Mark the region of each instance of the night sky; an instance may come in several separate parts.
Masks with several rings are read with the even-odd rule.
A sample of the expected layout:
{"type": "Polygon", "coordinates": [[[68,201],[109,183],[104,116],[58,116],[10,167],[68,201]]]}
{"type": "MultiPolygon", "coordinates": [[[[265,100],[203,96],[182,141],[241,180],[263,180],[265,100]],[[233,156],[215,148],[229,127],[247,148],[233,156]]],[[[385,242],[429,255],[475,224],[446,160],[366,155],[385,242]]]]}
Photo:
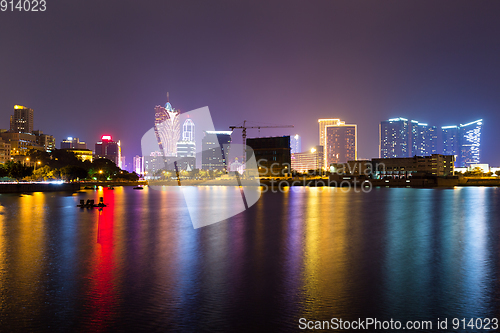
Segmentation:
{"type": "MultiPolygon", "coordinates": [[[[437,126],[456,125],[483,118],[482,161],[499,167],[500,119],[500,1],[267,1],[218,0],[214,1],[145,1],[47,0],[47,12],[0,12],[0,128],[7,128],[15,103],[35,109],[35,128],[55,136],[58,149],[61,140],[69,136],[78,137],[92,149],[102,134],[109,134],[120,140],[128,163],[140,150],[140,140],[143,134],[154,125],[154,106],[165,103],[168,90],[172,106],[183,112],[205,106],[210,108],[216,129],[225,130],[246,120],[263,123],[296,125],[292,130],[261,130],[261,136],[300,134],[303,138],[302,149],[318,144],[318,118],[338,118],[358,125],[358,158],[378,157],[378,126],[381,120],[400,116],[437,126]]],[[[249,137],[258,135],[258,131],[249,131],[249,137]]]]}

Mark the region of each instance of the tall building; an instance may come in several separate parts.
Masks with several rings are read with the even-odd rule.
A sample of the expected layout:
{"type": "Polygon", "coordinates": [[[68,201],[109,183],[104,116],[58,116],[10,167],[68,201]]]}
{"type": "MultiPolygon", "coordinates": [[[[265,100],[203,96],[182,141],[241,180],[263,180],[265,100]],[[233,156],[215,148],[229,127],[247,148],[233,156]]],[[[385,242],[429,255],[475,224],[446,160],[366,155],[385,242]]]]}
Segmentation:
{"type": "Polygon", "coordinates": [[[379,128],[379,154],[380,158],[397,158],[419,156],[430,156],[437,153],[438,147],[437,127],[433,126],[413,120],[410,121],[404,118],[394,118],[386,121],[382,121],[379,128]]]}
{"type": "Polygon", "coordinates": [[[254,152],[260,176],[267,177],[280,177],[285,176],[291,172],[290,136],[284,136],[280,137],[253,138],[247,139],[246,143],[254,152]]]}
{"type": "Polygon", "coordinates": [[[482,119],[458,126],[445,126],[441,127],[441,134],[442,150],[438,146],[438,132],[436,127],[403,118],[396,118],[381,122],[379,132],[380,136],[379,147],[379,158],[397,158],[419,156],[431,156],[439,152],[445,155],[452,155],[456,156],[455,167],[467,167],[468,165],[480,163],[480,139],[482,123],[482,119]]]}
{"type": "Polygon", "coordinates": [[[196,155],[195,132],[195,125],[193,121],[189,118],[184,121],[182,128],[183,128],[182,135],[182,141],[178,141],[176,146],[176,150],[177,162],[178,170],[186,170],[190,171],[196,168],[196,155]]]}
{"type": "Polygon", "coordinates": [[[168,100],[164,107],[158,106],[155,107],[155,123],[154,130],[160,148],[163,152],[163,157],[176,157],[176,145],[180,138],[180,124],[179,119],[180,111],[173,108],[172,107],[168,100]]]}
{"type": "Polygon", "coordinates": [[[410,137],[412,145],[412,148],[410,156],[430,156],[437,153],[437,128],[424,123],[420,123],[412,119],[409,124],[410,126],[411,135],[410,137]]]}
{"type": "Polygon", "coordinates": [[[296,134],[290,138],[290,142],[291,152],[293,154],[297,153],[301,153],[301,137],[297,134],[296,134]]]}
{"type": "Polygon", "coordinates": [[[412,148],[411,141],[410,122],[404,118],[394,118],[387,121],[382,121],[379,127],[379,154],[380,158],[388,158],[407,157],[411,156],[411,152],[412,148]]]}
{"type": "Polygon", "coordinates": [[[458,163],[460,167],[467,167],[473,164],[480,164],[480,140],[482,123],[482,119],[468,123],[460,125],[460,151],[458,163]]]}
{"type": "Polygon", "coordinates": [[[456,155],[455,167],[467,167],[470,165],[480,163],[480,140],[482,123],[482,119],[480,119],[466,124],[462,124],[459,126],[445,126],[441,128],[442,132],[443,146],[443,155],[456,155]]]}
{"type": "Polygon", "coordinates": [[[60,144],[60,149],[87,149],[87,146],[85,142],[81,142],[80,143],[79,138],[68,137],[67,139],[62,141],[60,144]]]}
{"type": "Polygon", "coordinates": [[[138,175],[144,175],[144,157],[142,156],[136,155],[133,159],[133,172],[134,172],[138,175]]]}
{"type": "Polygon", "coordinates": [[[319,119],[320,127],[320,139],[323,138],[323,141],[319,144],[324,147],[324,157],[323,166],[327,167],[334,163],[343,163],[348,161],[357,159],[357,125],[353,124],[345,124],[345,122],[338,119],[319,119]]]}
{"type": "Polygon", "coordinates": [[[227,159],[229,156],[229,152],[231,140],[231,131],[204,131],[205,135],[202,141],[202,169],[209,170],[226,170],[227,166],[227,159]]]}
{"type": "Polygon", "coordinates": [[[33,133],[34,110],[20,105],[14,105],[14,114],[10,118],[10,132],[19,133],[33,133]]]}
{"type": "Polygon", "coordinates": [[[189,118],[185,120],[183,124],[182,137],[182,141],[190,141],[194,142],[195,140],[195,125],[193,121],[189,118]]]}
{"type": "Polygon", "coordinates": [[[325,146],[326,130],[326,126],[331,125],[338,125],[344,123],[339,120],[341,119],[318,119],[319,127],[319,145],[325,146]]]}
{"type": "Polygon", "coordinates": [[[95,158],[105,158],[109,159],[115,163],[119,168],[122,168],[121,149],[121,145],[120,141],[117,142],[113,141],[111,136],[107,135],[103,135],[100,142],[95,143],[95,153],[94,151],[95,158]]]}
{"type": "Polygon", "coordinates": [[[442,129],[443,155],[458,155],[459,147],[459,126],[444,126],[442,129]]]}
{"type": "Polygon", "coordinates": [[[303,172],[307,172],[310,170],[322,170],[324,165],[323,164],[324,159],[323,152],[323,146],[318,145],[313,148],[309,151],[298,153],[291,153],[291,166],[292,170],[303,173],[303,172]]]}

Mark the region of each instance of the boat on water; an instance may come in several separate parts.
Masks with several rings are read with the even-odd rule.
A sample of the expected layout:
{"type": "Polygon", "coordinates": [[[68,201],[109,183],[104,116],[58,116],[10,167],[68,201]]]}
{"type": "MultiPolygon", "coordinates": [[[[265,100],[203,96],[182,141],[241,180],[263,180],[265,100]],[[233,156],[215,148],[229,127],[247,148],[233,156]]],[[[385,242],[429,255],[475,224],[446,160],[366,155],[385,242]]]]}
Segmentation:
{"type": "Polygon", "coordinates": [[[80,204],[76,206],[80,208],[93,208],[97,207],[99,208],[106,207],[106,204],[103,203],[103,197],[100,197],[99,199],[99,203],[97,204],[95,204],[93,199],[87,199],[86,203],[84,199],[82,199],[80,200],[80,204]]]}
{"type": "Polygon", "coordinates": [[[141,186],[137,186],[132,189],[138,190],[142,190],[145,189],[141,186]]]}

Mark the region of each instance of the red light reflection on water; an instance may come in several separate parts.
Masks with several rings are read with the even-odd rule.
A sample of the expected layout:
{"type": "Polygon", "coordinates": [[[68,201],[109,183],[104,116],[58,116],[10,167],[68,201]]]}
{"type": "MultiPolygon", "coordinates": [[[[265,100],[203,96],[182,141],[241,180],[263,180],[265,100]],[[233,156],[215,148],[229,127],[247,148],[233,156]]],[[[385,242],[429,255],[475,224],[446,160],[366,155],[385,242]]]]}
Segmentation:
{"type": "Polygon", "coordinates": [[[98,193],[103,196],[103,201],[107,206],[98,210],[97,241],[95,245],[93,262],[93,266],[89,278],[90,284],[88,292],[91,297],[89,297],[90,301],[88,306],[90,322],[88,324],[90,330],[96,332],[106,330],[107,326],[112,323],[117,301],[114,277],[116,268],[114,255],[114,192],[106,189],[98,193]]]}

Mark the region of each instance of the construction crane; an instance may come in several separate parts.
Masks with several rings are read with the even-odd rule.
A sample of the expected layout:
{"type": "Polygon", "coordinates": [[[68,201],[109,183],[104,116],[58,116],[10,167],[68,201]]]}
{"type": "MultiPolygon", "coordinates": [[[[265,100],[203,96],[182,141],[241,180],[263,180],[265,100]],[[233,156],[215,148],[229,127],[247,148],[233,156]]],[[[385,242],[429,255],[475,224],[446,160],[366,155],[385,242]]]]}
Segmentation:
{"type": "MultiPolygon", "coordinates": [[[[259,133],[261,128],[292,128],[295,126],[291,125],[284,125],[260,126],[262,125],[254,126],[246,126],[246,121],[245,119],[242,126],[229,126],[232,132],[236,129],[242,129],[242,132],[243,146],[246,147],[246,136],[247,138],[246,130],[249,129],[259,129],[259,133]]],[[[244,147],[244,159],[246,162],[246,151],[244,147]]]]}

